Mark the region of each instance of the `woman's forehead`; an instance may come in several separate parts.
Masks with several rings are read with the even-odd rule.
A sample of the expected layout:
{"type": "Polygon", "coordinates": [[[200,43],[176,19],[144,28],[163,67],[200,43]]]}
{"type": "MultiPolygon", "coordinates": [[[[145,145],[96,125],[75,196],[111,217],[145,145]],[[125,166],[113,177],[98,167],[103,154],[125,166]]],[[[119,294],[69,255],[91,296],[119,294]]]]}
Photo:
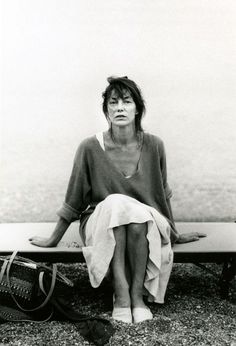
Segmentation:
{"type": "Polygon", "coordinates": [[[118,92],[117,90],[113,89],[111,93],[110,98],[116,98],[114,99],[123,98],[121,99],[126,98],[132,98],[132,96],[129,90],[125,89],[122,90],[118,92]]]}

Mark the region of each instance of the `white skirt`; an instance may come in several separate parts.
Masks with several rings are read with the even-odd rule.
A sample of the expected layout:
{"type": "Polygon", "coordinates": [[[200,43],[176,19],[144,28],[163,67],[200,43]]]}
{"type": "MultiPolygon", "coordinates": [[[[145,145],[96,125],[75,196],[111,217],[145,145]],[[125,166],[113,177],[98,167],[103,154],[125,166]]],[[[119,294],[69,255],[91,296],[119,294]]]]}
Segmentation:
{"type": "Polygon", "coordinates": [[[99,286],[109,270],[110,263],[114,254],[115,244],[113,229],[115,227],[132,223],[147,223],[147,238],[149,246],[149,255],[144,282],[144,294],[148,295],[148,302],[163,303],[167,285],[170,275],[173,263],[173,253],[170,240],[170,225],[163,215],[155,209],[128,196],[120,194],[112,194],[97,205],[93,213],[89,218],[86,225],[85,232],[86,237],[85,241],[85,245],[82,249],[88,269],[89,277],[92,286],[97,287],[99,286]]]}

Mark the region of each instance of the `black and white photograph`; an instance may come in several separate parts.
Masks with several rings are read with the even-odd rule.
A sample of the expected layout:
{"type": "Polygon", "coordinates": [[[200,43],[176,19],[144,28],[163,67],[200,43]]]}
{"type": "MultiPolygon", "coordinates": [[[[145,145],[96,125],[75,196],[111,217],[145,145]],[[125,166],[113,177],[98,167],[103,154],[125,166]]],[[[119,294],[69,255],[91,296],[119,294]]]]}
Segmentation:
{"type": "Polygon", "coordinates": [[[119,0],[2,0],[0,4],[0,91],[0,346],[78,346],[100,345],[123,346],[236,346],[236,3],[232,0],[119,0]]]}

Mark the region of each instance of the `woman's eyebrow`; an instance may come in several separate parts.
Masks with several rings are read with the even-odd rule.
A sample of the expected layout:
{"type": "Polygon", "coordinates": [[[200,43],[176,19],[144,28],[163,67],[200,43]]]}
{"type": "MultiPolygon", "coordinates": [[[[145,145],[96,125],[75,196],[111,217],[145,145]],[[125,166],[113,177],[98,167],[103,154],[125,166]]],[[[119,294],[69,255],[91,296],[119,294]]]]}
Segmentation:
{"type": "MultiPolygon", "coordinates": [[[[121,98],[126,99],[131,99],[132,98],[131,95],[126,95],[125,97],[125,95],[121,98]]],[[[113,100],[116,100],[120,98],[119,96],[111,96],[112,101],[113,100]]]]}

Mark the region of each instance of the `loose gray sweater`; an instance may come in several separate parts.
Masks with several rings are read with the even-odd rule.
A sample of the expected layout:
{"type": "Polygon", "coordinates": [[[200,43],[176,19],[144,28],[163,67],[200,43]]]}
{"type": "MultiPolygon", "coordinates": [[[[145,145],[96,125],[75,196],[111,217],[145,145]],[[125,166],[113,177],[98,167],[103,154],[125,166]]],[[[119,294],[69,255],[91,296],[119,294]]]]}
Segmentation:
{"type": "Polygon", "coordinates": [[[96,136],[90,137],[82,141],[78,148],[75,156],[74,163],[64,202],[57,214],[68,221],[70,223],[76,220],[80,220],[80,228],[83,229],[88,218],[94,210],[97,204],[105,199],[108,195],[116,193],[123,194],[134,198],[141,202],[153,207],[162,213],[168,220],[171,226],[171,239],[172,243],[176,241],[178,237],[173,218],[169,200],[172,195],[172,193],[167,182],[166,156],[163,141],[158,137],[144,132],[142,148],[137,170],[128,180],[115,166],[97,140],[96,136]]]}

